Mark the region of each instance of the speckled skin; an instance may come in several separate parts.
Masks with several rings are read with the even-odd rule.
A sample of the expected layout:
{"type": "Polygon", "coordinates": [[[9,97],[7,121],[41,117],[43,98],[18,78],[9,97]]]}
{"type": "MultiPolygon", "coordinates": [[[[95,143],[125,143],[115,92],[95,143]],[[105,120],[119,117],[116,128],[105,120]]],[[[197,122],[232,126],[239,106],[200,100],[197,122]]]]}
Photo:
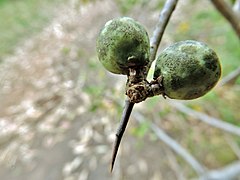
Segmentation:
{"type": "Polygon", "coordinates": [[[107,70],[113,73],[120,74],[128,74],[129,67],[135,67],[142,66],[146,65],[149,61],[150,47],[149,38],[147,33],[143,26],[131,18],[125,17],[120,18],[114,19],[107,22],[104,27],[101,31],[97,39],[97,51],[98,57],[100,61],[107,70]]]}
{"type": "Polygon", "coordinates": [[[161,75],[163,78],[163,82],[162,82],[166,96],[173,99],[184,99],[182,100],[194,99],[202,96],[205,94],[215,86],[221,75],[221,67],[216,53],[205,44],[203,43],[191,40],[188,40],[175,43],[164,50],[159,56],[156,63],[154,75],[154,80],[161,75]]]}

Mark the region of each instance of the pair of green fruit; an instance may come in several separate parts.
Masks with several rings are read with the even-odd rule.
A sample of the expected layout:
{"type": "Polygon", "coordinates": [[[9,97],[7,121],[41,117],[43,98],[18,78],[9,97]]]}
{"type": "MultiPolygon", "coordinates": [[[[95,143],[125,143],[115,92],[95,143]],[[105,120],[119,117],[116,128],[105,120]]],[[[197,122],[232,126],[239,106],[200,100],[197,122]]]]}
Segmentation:
{"type": "MultiPolygon", "coordinates": [[[[194,99],[202,96],[214,87],[221,75],[221,67],[216,53],[205,44],[203,43],[191,40],[178,42],[168,47],[160,53],[157,59],[154,74],[154,81],[160,77],[161,77],[161,86],[163,89],[163,94],[172,99],[194,99]]],[[[144,27],[133,19],[126,17],[111,20],[107,22],[97,38],[97,51],[99,60],[108,71],[117,74],[122,74],[130,76],[131,69],[139,70],[149,65],[150,49],[150,43],[148,35],[144,27]]]]}

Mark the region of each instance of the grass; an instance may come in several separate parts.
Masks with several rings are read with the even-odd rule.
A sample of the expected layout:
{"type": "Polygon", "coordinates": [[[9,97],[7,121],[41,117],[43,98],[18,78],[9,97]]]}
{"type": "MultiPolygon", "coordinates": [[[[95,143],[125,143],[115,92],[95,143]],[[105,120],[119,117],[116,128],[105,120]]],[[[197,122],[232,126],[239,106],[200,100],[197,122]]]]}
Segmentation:
{"type": "Polygon", "coordinates": [[[0,31],[0,61],[5,56],[12,53],[14,48],[22,41],[27,38],[40,31],[49,21],[53,17],[54,13],[53,8],[56,4],[63,0],[54,0],[50,1],[44,0],[39,1],[37,0],[24,0],[20,1],[16,0],[0,0],[0,24],[1,22],[0,31]]]}
{"type": "Polygon", "coordinates": [[[120,10],[123,15],[128,14],[136,5],[140,5],[142,7],[148,3],[148,0],[115,0],[120,10]]]}

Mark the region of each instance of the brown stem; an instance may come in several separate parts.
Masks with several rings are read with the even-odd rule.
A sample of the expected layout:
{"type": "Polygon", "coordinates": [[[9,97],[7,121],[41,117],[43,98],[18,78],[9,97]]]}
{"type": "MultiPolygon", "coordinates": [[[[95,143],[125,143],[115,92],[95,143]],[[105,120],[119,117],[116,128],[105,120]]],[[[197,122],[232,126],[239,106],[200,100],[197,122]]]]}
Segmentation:
{"type": "Polygon", "coordinates": [[[129,120],[130,115],[132,111],[134,104],[135,103],[133,103],[128,100],[126,100],[125,105],[123,112],[121,121],[120,122],[118,129],[116,133],[116,138],[114,143],[112,156],[111,165],[110,171],[112,172],[114,165],[114,164],[119,147],[121,140],[127,125],[129,120]]]}
{"type": "Polygon", "coordinates": [[[175,9],[175,8],[177,4],[178,0],[167,0],[160,14],[158,22],[153,33],[153,35],[151,39],[150,46],[150,62],[148,67],[148,71],[152,63],[155,59],[158,48],[162,38],[167,25],[172,14],[175,9]]]}
{"type": "Polygon", "coordinates": [[[240,67],[238,67],[238,68],[230,73],[224,77],[223,77],[221,81],[218,85],[219,86],[223,86],[227,84],[232,84],[232,86],[240,75],[240,67]]]}
{"type": "Polygon", "coordinates": [[[223,0],[211,0],[212,3],[216,8],[228,21],[231,25],[238,36],[240,39],[240,20],[236,14],[235,16],[235,14],[231,7],[223,0]]]}

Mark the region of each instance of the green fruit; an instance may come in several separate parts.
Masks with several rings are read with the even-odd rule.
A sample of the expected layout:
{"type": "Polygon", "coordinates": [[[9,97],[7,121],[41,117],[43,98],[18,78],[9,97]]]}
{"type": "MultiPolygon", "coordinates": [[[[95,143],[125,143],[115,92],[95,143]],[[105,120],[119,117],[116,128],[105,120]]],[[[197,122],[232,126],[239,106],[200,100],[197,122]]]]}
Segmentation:
{"type": "Polygon", "coordinates": [[[160,76],[164,77],[163,78],[162,83],[164,90],[165,95],[173,99],[181,99],[185,100],[190,99],[194,99],[204,95],[215,86],[221,75],[221,67],[216,53],[205,44],[203,43],[191,40],[186,40],[174,44],[165,49],[159,56],[156,63],[154,75],[154,80],[160,76]]]}
{"type": "Polygon", "coordinates": [[[132,67],[132,68],[146,65],[149,61],[150,47],[149,38],[147,33],[143,26],[134,20],[127,17],[122,17],[124,18],[119,18],[111,20],[106,23],[104,27],[101,31],[97,39],[97,51],[98,57],[100,61],[107,70],[113,73],[120,74],[128,74],[129,68],[132,67]]]}

